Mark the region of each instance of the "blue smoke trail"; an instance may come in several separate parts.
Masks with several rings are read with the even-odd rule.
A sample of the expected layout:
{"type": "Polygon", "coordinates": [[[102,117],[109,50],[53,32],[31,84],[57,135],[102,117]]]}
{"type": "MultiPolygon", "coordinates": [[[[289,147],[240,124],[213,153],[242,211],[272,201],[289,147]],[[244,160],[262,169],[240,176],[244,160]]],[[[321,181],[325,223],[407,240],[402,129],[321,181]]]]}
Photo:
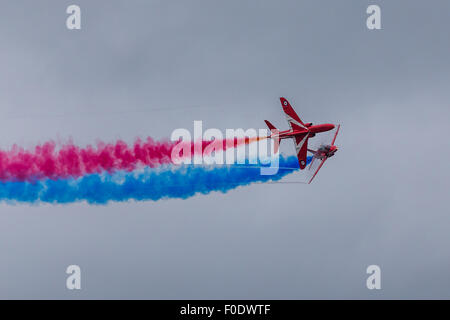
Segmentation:
{"type": "MultiPolygon", "coordinates": [[[[86,201],[91,204],[105,204],[110,201],[145,200],[151,200],[156,201],[161,199],[174,198],[185,199],[198,193],[205,194],[215,191],[226,192],[237,187],[257,182],[277,181],[298,169],[298,161],[295,156],[285,157],[281,156],[279,163],[280,170],[274,175],[261,175],[259,166],[252,167],[248,165],[216,166],[207,167],[201,166],[182,166],[175,169],[170,167],[155,169],[147,168],[140,173],[132,172],[120,172],[113,174],[91,174],[78,179],[56,180],[47,180],[31,182],[0,182],[0,201],[16,203],[34,203],[38,202],[67,204],[75,202],[86,201]]],[[[312,157],[307,157],[309,163],[312,157]]]]}

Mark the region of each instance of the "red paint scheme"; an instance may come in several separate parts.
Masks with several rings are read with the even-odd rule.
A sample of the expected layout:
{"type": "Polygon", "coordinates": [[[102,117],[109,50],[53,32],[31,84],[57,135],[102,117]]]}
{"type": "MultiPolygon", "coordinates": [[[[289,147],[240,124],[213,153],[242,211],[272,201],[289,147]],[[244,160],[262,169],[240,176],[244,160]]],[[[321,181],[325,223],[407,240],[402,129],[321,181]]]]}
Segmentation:
{"type": "Polygon", "coordinates": [[[308,149],[308,151],[312,153],[313,154],[313,158],[309,167],[310,170],[313,164],[316,159],[319,159],[321,162],[319,166],[310,180],[309,183],[311,183],[314,178],[317,174],[327,159],[331,157],[336,153],[338,149],[336,145],[334,144],[336,140],[336,138],[340,128],[340,125],[338,125],[336,132],[333,139],[331,143],[331,145],[323,145],[316,151],[308,149]]]}
{"type": "MultiPolygon", "coordinates": [[[[306,167],[308,139],[315,136],[318,133],[329,131],[336,127],[332,124],[324,124],[314,125],[311,123],[303,123],[290,104],[285,98],[281,97],[280,101],[287,120],[291,130],[282,131],[278,131],[269,121],[265,120],[265,121],[272,133],[269,137],[276,140],[279,144],[279,140],[288,138],[293,139],[295,146],[297,155],[299,162],[300,169],[304,169],[306,167]]],[[[276,143],[275,152],[279,149],[276,143]]]]}
{"type": "Polygon", "coordinates": [[[315,125],[308,128],[312,133],[319,133],[329,131],[334,129],[335,127],[335,125],[333,124],[322,124],[318,125],[315,125]]]}

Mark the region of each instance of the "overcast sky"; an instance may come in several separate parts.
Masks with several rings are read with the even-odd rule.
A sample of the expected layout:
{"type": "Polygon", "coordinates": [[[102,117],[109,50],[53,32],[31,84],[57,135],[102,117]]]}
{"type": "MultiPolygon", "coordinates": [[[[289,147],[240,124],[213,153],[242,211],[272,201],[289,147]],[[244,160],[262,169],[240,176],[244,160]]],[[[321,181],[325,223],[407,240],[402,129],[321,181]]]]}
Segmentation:
{"type": "MultiPolygon", "coordinates": [[[[83,203],[67,205],[24,205],[0,204],[0,298],[123,298],[234,299],[365,298],[450,298],[450,212],[448,204],[449,181],[450,45],[448,41],[450,2],[442,0],[424,1],[331,1],[255,1],[86,1],[36,1],[13,0],[0,2],[0,148],[7,149],[16,144],[27,148],[51,139],[84,145],[101,140],[111,142],[119,138],[131,142],[137,137],[168,138],[175,128],[192,129],[194,120],[203,120],[205,128],[263,128],[265,118],[281,129],[287,128],[278,98],[285,95],[304,121],[342,123],[337,155],[328,161],[312,185],[260,184],[183,200],[113,203],[102,207],[83,203]],[[67,5],[77,3],[82,9],[82,30],[68,31],[65,25],[67,5]],[[82,291],[66,290],[66,269],[69,264],[78,264],[82,271],[82,291]],[[382,291],[366,289],[366,267],[373,264],[381,266],[382,291]],[[382,30],[366,29],[366,8],[370,3],[381,6],[382,30]]],[[[291,143],[284,141],[282,151],[294,153],[291,143]]]]}

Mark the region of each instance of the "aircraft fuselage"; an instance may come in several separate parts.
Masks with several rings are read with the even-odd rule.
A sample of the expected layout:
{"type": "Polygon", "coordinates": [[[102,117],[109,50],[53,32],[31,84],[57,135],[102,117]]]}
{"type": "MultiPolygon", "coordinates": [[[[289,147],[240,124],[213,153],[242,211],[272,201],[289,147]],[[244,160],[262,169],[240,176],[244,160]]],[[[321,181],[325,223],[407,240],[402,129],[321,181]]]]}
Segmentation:
{"type": "Polygon", "coordinates": [[[315,156],[321,159],[325,158],[326,157],[328,158],[334,156],[334,155],[338,149],[337,146],[333,145],[324,145],[319,148],[315,154],[315,156]]]}
{"type": "Polygon", "coordinates": [[[335,124],[320,124],[318,125],[311,125],[306,128],[308,129],[300,130],[292,130],[280,131],[278,135],[279,139],[293,138],[295,136],[300,134],[304,134],[305,132],[309,132],[312,136],[318,133],[329,131],[334,129],[335,128],[335,124]]]}

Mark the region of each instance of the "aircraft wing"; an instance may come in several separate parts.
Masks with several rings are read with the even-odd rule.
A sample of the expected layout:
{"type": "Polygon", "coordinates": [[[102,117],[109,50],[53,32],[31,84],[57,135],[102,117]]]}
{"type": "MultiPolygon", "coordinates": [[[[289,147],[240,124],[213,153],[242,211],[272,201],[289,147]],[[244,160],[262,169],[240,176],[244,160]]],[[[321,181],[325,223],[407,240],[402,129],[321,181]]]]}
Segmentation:
{"type": "Polygon", "coordinates": [[[308,143],[309,133],[307,132],[308,133],[301,134],[294,137],[293,139],[295,146],[296,151],[298,160],[299,162],[300,169],[304,169],[306,167],[307,163],[307,147],[308,143]]]}
{"type": "Polygon", "coordinates": [[[280,99],[282,106],[284,112],[288,123],[291,129],[294,130],[303,130],[301,129],[307,130],[307,129],[305,125],[299,117],[291,106],[290,104],[285,98],[281,97],[280,99]]]}
{"type": "Polygon", "coordinates": [[[321,168],[327,159],[327,157],[326,157],[322,160],[321,161],[321,162],[314,174],[308,183],[310,184],[321,168]]]}
{"type": "Polygon", "coordinates": [[[309,166],[309,170],[311,170],[314,163],[317,158],[314,154],[312,157],[312,159],[309,166]]]}
{"type": "Polygon", "coordinates": [[[334,145],[335,142],[340,128],[340,123],[337,127],[337,130],[336,131],[333,139],[331,145],[334,145]]]}

